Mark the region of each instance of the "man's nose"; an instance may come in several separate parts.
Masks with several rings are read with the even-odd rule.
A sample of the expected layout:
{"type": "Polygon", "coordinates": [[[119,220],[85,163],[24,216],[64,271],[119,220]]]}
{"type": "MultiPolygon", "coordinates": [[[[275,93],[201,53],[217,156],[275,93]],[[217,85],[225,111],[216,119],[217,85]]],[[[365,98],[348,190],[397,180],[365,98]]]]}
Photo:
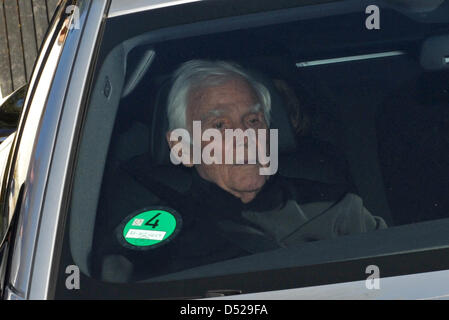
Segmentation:
{"type": "Polygon", "coordinates": [[[241,121],[237,127],[234,129],[239,129],[241,130],[243,134],[243,138],[244,146],[247,147],[248,145],[249,139],[248,135],[245,134],[246,130],[250,129],[250,128],[246,123],[245,121],[241,121]]]}
{"type": "Polygon", "coordinates": [[[244,131],[249,128],[245,122],[245,121],[241,120],[243,121],[239,121],[235,123],[234,122],[233,129],[235,130],[239,129],[243,131],[244,131]]]}

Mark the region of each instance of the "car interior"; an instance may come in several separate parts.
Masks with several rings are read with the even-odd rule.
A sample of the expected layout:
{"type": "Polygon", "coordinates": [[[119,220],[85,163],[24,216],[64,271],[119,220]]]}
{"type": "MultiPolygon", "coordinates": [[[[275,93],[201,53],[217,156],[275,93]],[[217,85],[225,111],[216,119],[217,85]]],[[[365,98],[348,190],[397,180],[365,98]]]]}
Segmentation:
{"type": "MultiPolygon", "coordinates": [[[[71,247],[74,258],[85,274],[90,274],[97,231],[93,228],[101,223],[117,223],[122,217],[107,216],[113,211],[127,214],[160,198],[159,189],[168,188],[176,194],[188,190],[191,178],[188,169],[170,164],[166,134],[167,129],[166,101],[171,82],[171,74],[181,63],[193,59],[226,60],[238,63],[252,72],[269,90],[273,100],[272,127],[279,129],[279,172],[286,176],[332,184],[347,184],[362,197],[365,207],[374,215],[382,217],[390,227],[398,227],[397,234],[406,233],[401,226],[449,217],[449,199],[444,196],[449,190],[449,92],[449,30],[443,25],[439,28],[392,10],[385,15],[385,29],[371,33],[353,28],[360,17],[358,12],[242,29],[219,22],[207,26],[222,31],[206,34],[201,23],[178,30],[165,30],[127,40],[112,50],[104,60],[95,81],[85,131],[95,128],[96,138],[81,145],[79,159],[90,163],[88,169],[77,174],[74,187],[87,186],[73,198],[72,206],[83,203],[83,210],[71,215],[71,247]],[[308,129],[299,136],[295,134],[286,105],[286,97],[273,85],[276,78],[285,81],[294,91],[309,122],[308,129]],[[95,183],[86,184],[87,180],[100,182],[101,190],[94,189],[95,183]],[[113,208],[107,201],[114,197],[113,208]],[[110,141],[101,145],[96,141],[110,141]]],[[[365,247],[351,244],[351,239],[341,240],[339,250],[329,250],[328,261],[363,255],[385,253],[386,245],[379,245],[379,239],[396,238],[386,230],[373,237],[365,247]],[[344,248],[349,245],[354,249],[349,253],[344,248]]],[[[272,255],[279,257],[258,268],[272,268],[280,263],[284,266],[297,264],[299,259],[308,264],[318,263],[324,258],[316,253],[317,244],[309,244],[300,251],[281,250],[272,255]]],[[[115,282],[126,281],[126,263],[113,258],[100,278],[115,282]]],[[[256,258],[249,257],[244,264],[225,262],[227,270],[242,271],[256,258]]],[[[182,276],[220,273],[214,269],[200,268],[182,276]]],[[[406,243],[393,244],[389,250],[404,250],[406,243]]],[[[412,231],[425,237],[430,228],[412,231]]],[[[332,242],[323,247],[332,248],[332,242]]]]}

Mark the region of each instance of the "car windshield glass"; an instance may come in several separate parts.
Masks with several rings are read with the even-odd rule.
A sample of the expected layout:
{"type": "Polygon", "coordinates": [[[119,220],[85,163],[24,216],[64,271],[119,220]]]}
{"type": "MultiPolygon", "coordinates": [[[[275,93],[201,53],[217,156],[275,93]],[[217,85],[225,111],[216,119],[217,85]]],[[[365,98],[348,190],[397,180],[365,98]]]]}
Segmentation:
{"type": "MultiPolygon", "coordinates": [[[[252,4],[233,11],[219,1],[214,5],[201,2],[116,16],[107,20],[76,158],[64,243],[63,265],[76,264],[86,278],[105,284],[132,283],[133,289],[151,283],[221,276],[328,263],[448,245],[437,231],[428,243],[410,242],[411,237],[429,230],[428,224],[439,219],[438,225],[447,227],[449,215],[449,68],[449,1],[434,1],[413,5],[398,0],[370,6],[343,1],[265,9],[252,4]],[[154,18],[170,14],[169,22],[154,18]],[[190,17],[175,15],[184,9],[190,17]]],[[[191,296],[199,293],[186,285],[182,290],[161,292],[148,286],[141,294],[146,297],[191,296]]],[[[258,291],[270,289],[262,284],[258,291]]]]}

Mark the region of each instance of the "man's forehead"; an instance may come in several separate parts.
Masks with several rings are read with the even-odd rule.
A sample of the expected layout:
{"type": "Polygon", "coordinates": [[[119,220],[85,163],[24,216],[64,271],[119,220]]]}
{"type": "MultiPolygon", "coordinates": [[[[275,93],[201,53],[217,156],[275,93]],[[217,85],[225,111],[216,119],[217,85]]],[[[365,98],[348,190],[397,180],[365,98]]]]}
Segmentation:
{"type": "Polygon", "coordinates": [[[254,87],[245,79],[238,77],[232,77],[234,78],[225,79],[225,81],[219,84],[205,83],[193,86],[189,91],[189,98],[192,102],[209,104],[210,103],[227,103],[242,100],[250,101],[258,98],[254,87]]]}

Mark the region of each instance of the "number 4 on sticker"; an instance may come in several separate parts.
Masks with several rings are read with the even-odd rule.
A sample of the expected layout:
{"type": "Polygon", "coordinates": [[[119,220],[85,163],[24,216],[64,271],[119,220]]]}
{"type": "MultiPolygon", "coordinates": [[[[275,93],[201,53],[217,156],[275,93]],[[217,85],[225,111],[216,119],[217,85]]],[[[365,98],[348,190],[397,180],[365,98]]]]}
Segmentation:
{"type": "Polygon", "coordinates": [[[154,229],[155,228],[158,226],[159,219],[155,220],[153,223],[149,223],[151,222],[161,214],[162,213],[158,213],[145,223],[145,225],[150,226],[154,229]]]}

